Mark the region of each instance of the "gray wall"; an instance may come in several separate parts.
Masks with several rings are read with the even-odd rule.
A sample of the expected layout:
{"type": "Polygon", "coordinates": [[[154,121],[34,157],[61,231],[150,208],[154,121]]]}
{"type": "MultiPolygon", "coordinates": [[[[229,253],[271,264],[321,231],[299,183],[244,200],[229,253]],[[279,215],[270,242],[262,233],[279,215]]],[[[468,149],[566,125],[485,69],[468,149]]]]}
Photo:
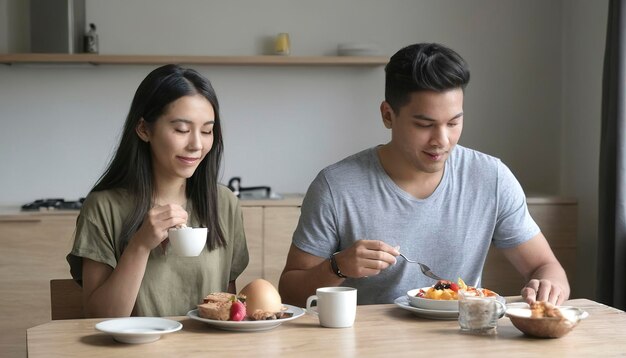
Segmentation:
{"type": "MultiPolygon", "coordinates": [[[[465,97],[465,128],[461,143],[499,157],[511,167],[529,195],[566,195],[580,199],[579,245],[585,249],[585,256],[595,253],[601,71],[608,0],[439,0],[421,1],[399,0],[317,0],[247,0],[215,1],[87,0],[87,21],[97,23],[102,54],[264,55],[268,40],[279,32],[290,32],[293,55],[331,55],[342,42],[375,42],[387,56],[406,44],[425,41],[442,42],[457,50],[470,64],[473,77],[465,97]]],[[[221,102],[225,131],[226,149],[223,182],[233,175],[243,176],[243,185],[271,185],[277,192],[304,192],[319,169],[358,150],[388,141],[388,135],[379,118],[378,107],[383,96],[383,67],[273,67],[193,66],[212,80],[221,102]]],[[[86,194],[109,160],[133,94],[141,79],[156,66],[126,65],[26,65],[0,66],[0,205],[18,204],[44,197],[77,198],[86,194]]],[[[0,0],[0,52],[28,52],[28,6],[18,0],[0,0]]],[[[595,273],[586,273],[584,278],[592,280],[595,273]]]]}
{"type": "Polygon", "coordinates": [[[563,38],[562,45],[563,51],[562,86],[563,90],[562,113],[562,146],[560,184],[561,192],[565,195],[577,198],[579,204],[578,227],[578,253],[577,260],[579,269],[577,273],[578,286],[586,289],[579,294],[588,298],[595,294],[597,241],[598,227],[598,185],[601,119],[602,73],[608,9],[608,1],[575,0],[563,2],[568,4],[563,7],[563,38]]]}
{"type": "MultiPolygon", "coordinates": [[[[213,1],[87,0],[87,21],[98,24],[101,53],[120,54],[261,55],[267,38],[279,32],[290,32],[293,56],[334,54],[338,43],[353,41],[378,43],[384,54],[390,55],[402,46],[419,41],[438,41],[457,49],[470,63],[473,77],[466,97],[466,129],[461,143],[501,157],[515,171],[529,193],[558,193],[559,175],[561,72],[561,1],[399,1],[353,0],[287,1],[213,1]]],[[[388,133],[381,124],[378,108],[383,96],[383,67],[365,68],[335,67],[256,67],[194,66],[212,80],[221,99],[226,139],[226,150],[223,180],[235,175],[243,176],[243,185],[270,185],[280,192],[303,192],[319,169],[359,149],[388,141],[388,133]]],[[[20,203],[49,196],[76,198],[85,194],[101,172],[116,143],[118,133],[137,84],[155,66],[17,65],[0,67],[0,117],[2,121],[0,164],[9,169],[0,180],[0,203],[20,203]]],[[[27,16],[23,7],[13,7],[27,16]]],[[[21,31],[15,38],[27,38],[21,31]]]]}

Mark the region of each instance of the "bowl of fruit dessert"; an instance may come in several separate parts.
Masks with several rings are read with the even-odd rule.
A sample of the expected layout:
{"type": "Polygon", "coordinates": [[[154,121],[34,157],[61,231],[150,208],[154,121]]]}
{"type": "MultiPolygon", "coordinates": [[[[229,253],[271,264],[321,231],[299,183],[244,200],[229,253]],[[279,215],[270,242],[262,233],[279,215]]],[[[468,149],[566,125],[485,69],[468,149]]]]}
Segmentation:
{"type": "Polygon", "coordinates": [[[459,278],[457,283],[446,280],[441,280],[432,286],[409,290],[407,293],[409,304],[414,307],[423,309],[445,311],[458,311],[458,306],[459,290],[464,290],[466,294],[479,296],[494,297],[499,297],[496,293],[488,289],[482,288],[477,288],[466,285],[464,281],[459,278]]]}

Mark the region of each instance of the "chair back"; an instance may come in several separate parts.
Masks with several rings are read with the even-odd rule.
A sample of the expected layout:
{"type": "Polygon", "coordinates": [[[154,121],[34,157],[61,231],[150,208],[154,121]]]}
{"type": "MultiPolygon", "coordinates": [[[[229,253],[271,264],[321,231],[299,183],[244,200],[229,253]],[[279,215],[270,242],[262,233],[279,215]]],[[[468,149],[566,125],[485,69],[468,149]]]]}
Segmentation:
{"type": "Polygon", "coordinates": [[[50,284],[51,314],[51,320],[74,319],[85,318],[83,307],[82,287],[76,283],[73,279],[51,279],[50,284]]]}

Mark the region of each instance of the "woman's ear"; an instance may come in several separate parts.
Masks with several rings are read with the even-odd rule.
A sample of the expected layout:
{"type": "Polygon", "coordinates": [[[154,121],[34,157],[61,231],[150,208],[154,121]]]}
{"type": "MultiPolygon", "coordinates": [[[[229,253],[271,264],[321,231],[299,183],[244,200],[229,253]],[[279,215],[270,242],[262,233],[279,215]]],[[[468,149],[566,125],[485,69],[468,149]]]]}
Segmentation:
{"type": "Polygon", "coordinates": [[[142,117],[136,127],[136,132],[140,139],[147,143],[150,141],[150,137],[148,128],[146,123],[144,119],[142,117]]]}
{"type": "Polygon", "coordinates": [[[392,109],[390,105],[387,101],[383,101],[380,106],[380,110],[382,118],[384,124],[387,129],[391,129],[392,127],[392,119],[394,115],[393,109],[392,109]]]}

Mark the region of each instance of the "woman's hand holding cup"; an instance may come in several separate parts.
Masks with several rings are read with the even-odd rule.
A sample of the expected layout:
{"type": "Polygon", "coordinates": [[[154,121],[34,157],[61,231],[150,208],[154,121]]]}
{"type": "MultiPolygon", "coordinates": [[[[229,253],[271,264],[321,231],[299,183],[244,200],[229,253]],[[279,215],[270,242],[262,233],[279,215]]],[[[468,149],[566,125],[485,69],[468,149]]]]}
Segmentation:
{"type": "Polygon", "coordinates": [[[168,233],[169,228],[185,225],[188,219],[188,214],[180,205],[174,204],[168,204],[160,206],[155,206],[147,213],[141,226],[135,235],[134,240],[138,240],[139,244],[151,250],[163,243],[167,243],[168,233]]]}

